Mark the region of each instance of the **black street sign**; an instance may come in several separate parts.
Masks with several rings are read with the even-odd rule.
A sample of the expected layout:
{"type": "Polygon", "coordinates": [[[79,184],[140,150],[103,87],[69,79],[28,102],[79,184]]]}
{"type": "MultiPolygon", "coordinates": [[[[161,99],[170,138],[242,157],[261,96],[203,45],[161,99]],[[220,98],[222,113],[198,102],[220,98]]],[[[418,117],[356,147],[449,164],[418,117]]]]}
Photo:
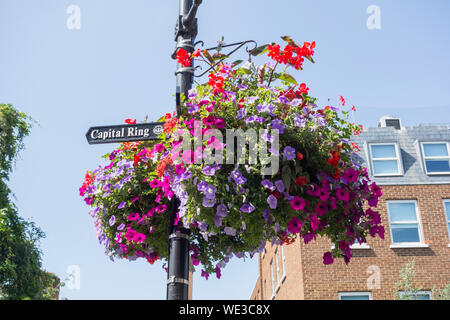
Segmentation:
{"type": "Polygon", "coordinates": [[[91,127],[86,134],[86,137],[89,144],[100,144],[113,143],[126,142],[150,140],[154,140],[159,139],[159,135],[163,132],[164,126],[164,122],[155,122],[153,123],[131,124],[91,127]]]}

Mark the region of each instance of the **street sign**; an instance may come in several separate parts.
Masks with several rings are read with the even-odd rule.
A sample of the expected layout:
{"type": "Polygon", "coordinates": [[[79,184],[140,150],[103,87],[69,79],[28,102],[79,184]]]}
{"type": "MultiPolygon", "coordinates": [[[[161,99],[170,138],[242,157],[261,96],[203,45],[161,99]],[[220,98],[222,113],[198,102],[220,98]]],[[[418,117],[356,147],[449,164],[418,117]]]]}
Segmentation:
{"type": "Polygon", "coordinates": [[[163,132],[164,126],[164,122],[156,122],[152,123],[131,124],[91,127],[86,134],[86,137],[89,144],[100,144],[113,143],[126,142],[150,140],[154,140],[159,139],[159,135],[163,132]]]}

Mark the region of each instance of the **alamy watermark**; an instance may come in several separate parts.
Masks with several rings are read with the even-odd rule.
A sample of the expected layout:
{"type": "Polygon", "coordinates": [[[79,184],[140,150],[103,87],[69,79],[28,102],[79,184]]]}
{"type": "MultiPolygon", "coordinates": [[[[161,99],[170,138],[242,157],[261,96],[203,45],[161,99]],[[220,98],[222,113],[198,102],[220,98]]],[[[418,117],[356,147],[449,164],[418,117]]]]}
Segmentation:
{"type": "Polygon", "coordinates": [[[182,141],[174,147],[174,163],[197,164],[251,164],[261,163],[261,175],[273,175],[277,173],[279,169],[279,130],[262,128],[258,130],[251,128],[245,131],[241,129],[225,129],[225,144],[223,133],[218,129],[210,129],[204,128],[202,121],[195,121],[193,127],[193,131],[182,129],[175,132],[175,141],[182,141]],[[226,158],[224,158],[224,149],[226,154],[226,158]]]}
{"type": "Polygon", "coordinates": [[[69,30],[77,30],[81,29],[81,10],[79,6],[77,5],[71,5],[67,7],[66,13],[70,15],[67,19],[66,25],[69,30]]]}
{"type": "Polygon", "coordinates": [[[367,8],[366,13],[371,16],[369,16],[366,22],[366,25],[369,30],[380,30],[381,28],[381,10],[379,6],[375,5],[371,5],[367,8]]]}

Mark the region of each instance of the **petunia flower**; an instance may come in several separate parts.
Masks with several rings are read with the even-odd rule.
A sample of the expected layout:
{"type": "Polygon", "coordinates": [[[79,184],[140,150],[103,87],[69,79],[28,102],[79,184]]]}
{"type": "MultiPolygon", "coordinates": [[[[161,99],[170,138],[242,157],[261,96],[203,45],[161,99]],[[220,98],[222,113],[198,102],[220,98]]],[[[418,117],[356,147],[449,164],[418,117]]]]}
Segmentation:
{"type": "Polygon", "coordinates": [[[298,217],[292,217],[287,225],[288,230],[291,234],[295,234],[300,232],[302,225],[302,223],[298,217]]]}
{"type": "Polygon", "coordinates": [[[323,259],[323,264],[328,265],[328,264],[332,264],[334,261],[333,257],[331,253],[332,252],[326,252],[325,254],[324,252],[323,259]]]}
{"type": "Polygon", "coordinates": [[[295,159],[296,155],[296,152],[294,148],[290,146],[286,146],[284,149],[283,154],[285,160],[291,160],[295,159]]]}
{"type": "Polygon", "coordinates": [[[255,209],[255,207],[251,204],[244,203],[241,207],[240,209],[242,212],[249,213],[253,212],[255,209]]]}
{"type": "Polygon", "coordinates": [[[123,202],[119,204],[118,209],[121,209],[125,207],[126,203],[127,202],[123,202]]]}
{"type": "Polygon", "coordinates": [[[276,209],[277,207],[277,198],[275,196],[271,195],[269,195],[269,197],[267,199],[267,203],[268,203],[270,208],[272,209],[276,209]]]}
{"type": "Polygon", "coordinates": [[[298,196],[294,196],[294,197],[290,202],[292,209],[297,210],[302,210],[304,209],[306,205],[306,201],[302,198],[298,196]]]}

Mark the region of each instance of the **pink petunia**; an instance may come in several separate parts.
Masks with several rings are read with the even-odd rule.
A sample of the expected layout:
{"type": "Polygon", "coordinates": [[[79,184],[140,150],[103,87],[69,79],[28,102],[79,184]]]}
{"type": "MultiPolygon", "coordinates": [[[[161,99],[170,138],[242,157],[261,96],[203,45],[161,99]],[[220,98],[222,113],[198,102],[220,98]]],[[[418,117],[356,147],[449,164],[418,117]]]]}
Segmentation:
{"type": "Polygon", "coordinates": [[[311,229],[314,231],[318,230],[318,228],[320,224],[320,222],[317,216],[317,214],[316,216],[315,214],[311,216],[310,225],[311,223],[311,229]]]}
{"type": "Polygon", "coordinates": [[[325,254],[324,252],[323,259],[323,264],[328,265],[333,263],[334,261],[333,257],[331,253],[332,252],[326,252],[325,254]]]}
{"type": "Polygon", "coordinates": [[[295,196],[290,202],[292,209],[297,210],[302,210],[304,209],[306,204],[305,200],[298,196],[295,196]]]}

